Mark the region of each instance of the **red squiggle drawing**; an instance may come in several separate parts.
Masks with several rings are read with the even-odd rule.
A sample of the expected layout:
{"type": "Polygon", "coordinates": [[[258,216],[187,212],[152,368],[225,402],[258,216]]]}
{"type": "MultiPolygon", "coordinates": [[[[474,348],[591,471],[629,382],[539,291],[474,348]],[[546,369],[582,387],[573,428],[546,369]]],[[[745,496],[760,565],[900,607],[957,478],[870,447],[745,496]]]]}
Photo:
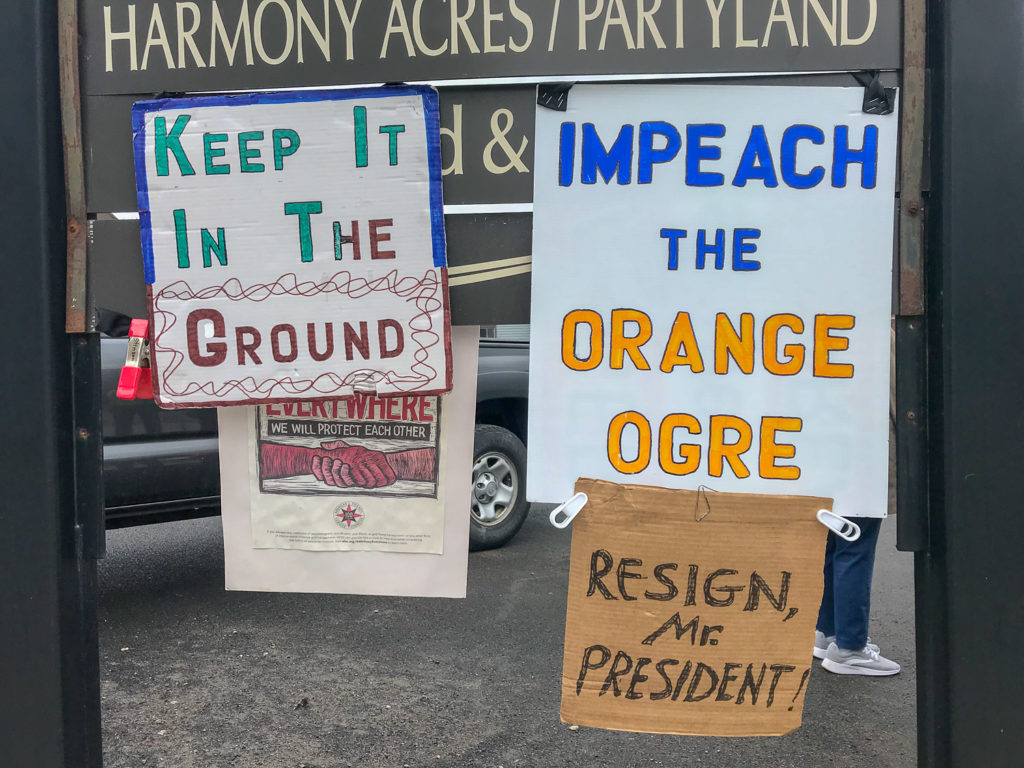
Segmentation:
{"type": "Polygon", "coordinates": [[[236,277],[222,284],[194,290],[186,281],[175,281],[153,295],[153,313],[155,324],[153,335],[154,351],[169,361],[158,370],[161,393],[177,398],[189,398],[201,393],[214,400],[240,394],[247,399],[270,399],[274,397],[326,397],[354,387],[400,392],[416,392],[436,383],[438,372],[429,362],[431,348],[443,342],[442,331],[435,330],[435,315],[440,320],[444,316],[443,285],[438,270],[427,270],[422,277],[403,276],[396,270],[373,280],[343,270],[321,282],[299,281],[294,272],[283,275],[272,283],[243,286],[236,277]],[[258,380],[252,376],[222,381],[191,382],[180,388],[171,383],[171,379],[185,361],[182,351],[161,344],[162,337],[178,323],[176,312],[166,308],[166,301],[226,299],[234,302],[245,301],[260,303],[276,296],[310,297],[327,293],[334,293],[355,300],[381,292],[391,293],[416,306],[419,311],[409,320],[410,338],[415,347],[413,354],[414,361],[407,372],[366,368],[351,372],[343,377],[328,371],[311,379],[296,379],[289,376],[258,380]]]}

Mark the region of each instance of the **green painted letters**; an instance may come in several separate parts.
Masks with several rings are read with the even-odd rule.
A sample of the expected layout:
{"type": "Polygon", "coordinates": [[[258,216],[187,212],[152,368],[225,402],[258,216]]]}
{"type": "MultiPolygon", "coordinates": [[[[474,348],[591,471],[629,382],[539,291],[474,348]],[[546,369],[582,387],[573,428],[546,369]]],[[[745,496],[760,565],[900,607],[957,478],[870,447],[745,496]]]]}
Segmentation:
{"type": "Polygon", "coordinates": [[[178,265],[179,269],[186,269],[190,267],[189,256],[189,248],[187,238],[187,232],[186,215],[184,209],[174,209],[173,214],[176,242],[178,265]]]}
{"type": "Polygon", "coordinates": [[[380,134],[387,134],[389,138],[389,165],[394,166],[398,164],[398,134],[402,133],[406,130],[404,124],[381,126],[379,129],[380,134]]]}
{"type": "MultiPolygon", "coordinates": [[[[203,260],[204,267],[212,267],[212,262],[211,254],[216,255],[218,261],[222,266],[227,266],[226,234],[223,227],[218,227],[216,240],[208,229],[200,229],[201,237],[203,260]]],[[[188,269],[190,265],[186,213],[184,209],[174,209],[173,215],[178,265],[179,269],[188,269]]]]}
{"type": "Polygon", "coordinates": [[[261,140],[265,137],[263,131],[246,131],[238,133],[238,141],[240,161],[240,168],[242,173],[264,172],[265,168],[264,163],[256,163],[250,162],[250,158],[258,158],[261,154],[261,150],[248,148],[248,142],[261,140]]]}
{"type": "Polygon", "coordinates": [[[226,150],[222,147],[212,147],[214,142],[220,143],[226,142],[228,138],[227,134],[221,133],[206,133],[203,138],[204,148],[205,171],[207,175],[230,174],[230,165],[218,165],[213,162],[214,158],[221,157],[226,154],[226,150]]]}
{"type": "Polygon", "coordinates": [[[361,168],[366,167],[368,163],[367,152],[367,131],[366,108],[361,106],[356,106],[353,110],[354,119],[355,143],[356,167],[361,168]]]}
{"type": "Polygon", "coordinates": [[[318,201],[308,202],[289,202],[284,204],[284,215],[298,215],[299,225],[300,253],[302,262],[313,262],[312,243],[310,225],[310,214],[322,214],[322,202],[318,201]]]}
{"type": "Polygon", "coordinates": [[[226,238],[224,228],[220,227],[217,230],[217,237],[215,241],[209,230],[203,229],[201,233],[202,241],[203,265],[208,268],[212,266],[211,253],[215,254],[220,264],[227,267],[226,238]]]}
{"type": "Polygon", "coordinates": [[[274,168],[279,171],[283,169],[283,162],[285,157],[293,154],[299,149],[300,143],[300,139],[298,133],[291,129],[274,129],[272,134],[274,151],[274,168]],[[289,141],[287,145],[283,143],[285,140],[289,141]]]}
{"type": "Polygon", "coordinates": [[[154,148],[157,176],[165,176],[169,175],[168,159],[167,155],[169,150],[174,156],[181,175],[186,176],[194,175],[195,172],[184,151],[180,140],[180,136],[190,119],[190,115],[182,114],[177,117],[170,133],[167,132],[165,116],[157,116],[154,121],[154,148]]]}

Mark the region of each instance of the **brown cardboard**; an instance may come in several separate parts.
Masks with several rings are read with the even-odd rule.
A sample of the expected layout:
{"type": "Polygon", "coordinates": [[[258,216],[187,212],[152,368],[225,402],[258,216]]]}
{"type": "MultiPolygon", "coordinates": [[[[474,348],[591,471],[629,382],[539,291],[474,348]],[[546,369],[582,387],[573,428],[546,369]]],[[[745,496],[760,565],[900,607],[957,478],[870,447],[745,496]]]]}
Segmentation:
{"type": "Polygon", "coordinates": [[[620,730],[693,735],[735,736],[782,735],[799,727],[812,657],[815,621],[823,587],[822,569],[827,529],[814,519],[818,509],[831,509],[832,499],[797,496],[719,493],[706,489],[694,492],[579,479],[575,487],[590,499],[574,522],[562,681],[561,719],[568,723],[620,730]]]}

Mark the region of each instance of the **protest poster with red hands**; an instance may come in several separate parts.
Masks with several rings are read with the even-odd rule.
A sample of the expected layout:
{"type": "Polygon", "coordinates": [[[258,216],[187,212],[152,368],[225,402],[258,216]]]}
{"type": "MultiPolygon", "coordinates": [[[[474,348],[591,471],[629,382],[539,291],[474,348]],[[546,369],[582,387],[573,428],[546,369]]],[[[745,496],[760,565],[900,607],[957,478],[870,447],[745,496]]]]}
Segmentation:
{"type": "Polygon", "coordinates": [[[336,495],[344,489],[357,488],[373,496],[435,496],[437,483],[437,458],[440,408],[438,397],[422,396],[379,397],[372,395],[357,395],[351,399],[322,402],[301,402],[260,407],[257,411],[258,460],[261,491],[265,493],[336,495]]]}
{"type": "Polygon", "coordinates": [[[288,403],[255,407],[251,436],[252,527],[254,547],[311,549],[315,550],[358,549],[389,551],[440,552],[443,523],[443,451],[441,434],[445,427],[440,397],[415,395],[390,397],[360,394],[344,400],[288,403]]]}

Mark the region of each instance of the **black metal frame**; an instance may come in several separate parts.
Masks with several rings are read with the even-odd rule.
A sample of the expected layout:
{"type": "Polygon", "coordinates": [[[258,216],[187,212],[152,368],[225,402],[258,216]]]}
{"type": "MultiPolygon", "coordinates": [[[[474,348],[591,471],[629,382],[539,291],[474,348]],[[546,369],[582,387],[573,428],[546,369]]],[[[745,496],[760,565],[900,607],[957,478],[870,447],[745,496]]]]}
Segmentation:
{"type": "Polygon", "coordinates": [[[96,557],[102,553],[102,501],[98,388],[98,338],[65,334],[66,221],[58,66],[58,17],[56,0],[14,3],[5,8],[5,39],[0,48],[0,140],[5,200],[0,208],[0,247],[3,253],[0,301],[6,324],[0,348],[0,433],[4,445],[0,481],[4,495],[0,512],[0,760],[6,768],[94,768],[102,765],[96,613],[96,557]]]}
{"type": "Polygon", "coordinates": [[[930,768],[1020,766],[1024,760],[1024,687],[1020,683],[1020,652],[1024,635],[1024,600],[1020,586],[1024,573],[1024,475],[1019,462],[1024,450],[1024,273],[1021,175],[1024,168],[1024,44],[1018,0],[992,0],[958,3],[929,0],[929,68],[931,75],[931,198],[927,260],[927,379],[901,382],[904,395],[918,389],[927,394],[927,473],[917,479],[928,487],[927,517],[918,518],[921,549],[915,555],[919,765],[930,768]]]}
{"type": "MultiPolygon", "coordinates": [[[[968,3],[928,0],[931,162],[925,316],[902,313],[897,323],[897,413],[900,435],[901,548],[915,550],[919,740],[919,766],[1020,766],[1024,752],[1024,686],[1020,685],[1020,650],[1024,636],[1024,599],[1019,585],[1024,573],[1024,473],[1018,463],[1024,447],[1024,275],[1021,177],[1024,173],[1024,47],[1019,0],[978,0],[968,3]]],[[[96,613],[96,559],[103,550],[98,342],[94,336],[65,334],[66,220],[59,97],[57,0],[11,3],[4,18],[7,34],[0,50],[0,140],[5,186],[0,225],[3,271],[0,294],[6,327],[0,350],[0,431],[5,447],[0,465],[0,682],[0,755],[5,768],[98,768],[102,765],[96,613]]]]}

